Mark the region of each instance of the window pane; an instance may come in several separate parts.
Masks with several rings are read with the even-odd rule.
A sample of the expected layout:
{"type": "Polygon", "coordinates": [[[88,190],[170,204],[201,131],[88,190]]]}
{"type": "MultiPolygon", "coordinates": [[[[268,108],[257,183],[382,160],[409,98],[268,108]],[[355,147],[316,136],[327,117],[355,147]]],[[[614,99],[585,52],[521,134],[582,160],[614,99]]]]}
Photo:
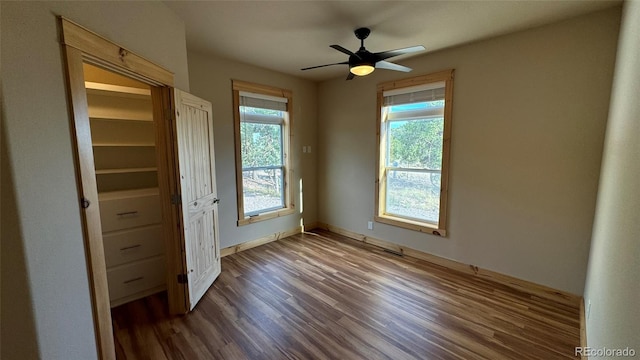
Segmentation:
{"type": "Polygon", "coordinates": [[[408,217],[433,223],[438,223],[439,217],[440,193],[440,173],[423,173],[404,171],[388,171],[386,195],[386,214],[408,217]]]}
{"type": "Polygon", "coordinates": [[[283,164],[282,155],[282,134],[281,125],[275,124],[251,123],[241,122],[242,168],[266,166],[280,166],[283,164]]]}
{"type": "Polygon", "coordinates": [[[245,216],[257,213],[263,210],[268,210],[284,208],[283,184],[282,169],[269,169],[265,170],[243,171],[243,185],[244,207],[245,216]]]}
{"type": "Polygon", "coordinates": [[[442,165],[442,155],[444,122],[443,118],[433,118],[429,119],[424,119],[397,121],[393,121],[389,122],[388,131],[388,146],[389,146],[386,166],[399,167],[424,168],[434,170],[440,170],[442,165]]]}
{"type": "Polygon", "coordinates": [[[389,146],[389,156],[387,156],[387,166],[400,167],[420,168],[434,170],[440,170],[442,167],[442,135],[444,131],[444,119],[440,118],[427,119],[396,121],[391,121],[389,124],[388,142],[389,146]]]}

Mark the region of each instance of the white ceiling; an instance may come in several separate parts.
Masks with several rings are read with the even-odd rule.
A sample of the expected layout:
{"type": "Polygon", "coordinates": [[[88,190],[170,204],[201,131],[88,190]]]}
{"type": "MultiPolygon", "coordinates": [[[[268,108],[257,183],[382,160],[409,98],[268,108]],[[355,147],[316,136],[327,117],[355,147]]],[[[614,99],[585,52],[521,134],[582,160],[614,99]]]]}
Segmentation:
{"type": "MultiPolygon", "coordinates": [[[[189,49],[317,81],[344,76],[348,73],[346,64],[311,70],[301,71],[303,67],[346,61],[348,56],[328,47],[333,43],[354,51],[358,50],[359,44],[352,31],[359,27],[369,27],[373,31],[364,44],[369,51],[376,52],[423,44],[427,50],[416,55],[533,27],[617,5],[621,0],[527,1],[327,1],[237,1],[166,1],[167,5],[181,17],[186,24],[187,44],[189,49]]],[[[402,64],[402,56],[390,60],[402,64]]]]}

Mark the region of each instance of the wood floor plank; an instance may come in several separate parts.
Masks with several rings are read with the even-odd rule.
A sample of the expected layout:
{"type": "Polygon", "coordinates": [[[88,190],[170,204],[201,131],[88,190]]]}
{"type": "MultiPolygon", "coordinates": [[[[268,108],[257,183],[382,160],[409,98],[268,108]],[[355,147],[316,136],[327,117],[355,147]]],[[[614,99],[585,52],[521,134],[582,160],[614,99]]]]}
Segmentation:
{"type": "Polygon", "coordinates": [[[489,280],[458,272],[418,259],[396,255],[328,231],[318,230],[311,233],[300,234],[225,257],[222,261],[222,273],[191,314],[183,316],[167,316],[166,295],[161,293],[112,309],[117,358],[122,360],[141,359],[234,359],[560,359],[573,359],[574,347],[579,346],[579,308],[530,294],[489,280]]]}

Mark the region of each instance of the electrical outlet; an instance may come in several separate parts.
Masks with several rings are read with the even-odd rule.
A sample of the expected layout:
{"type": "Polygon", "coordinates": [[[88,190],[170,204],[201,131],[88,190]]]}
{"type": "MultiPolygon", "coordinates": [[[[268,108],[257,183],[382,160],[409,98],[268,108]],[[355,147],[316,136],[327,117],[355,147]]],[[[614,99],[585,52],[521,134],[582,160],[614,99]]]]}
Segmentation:
{"type": "Polygon", "coordinates": [[[303,146],[302,151],[303,153],[307,153],[307,147],[305,146],[303,146]]]}
{"type": "Polygon", "coordinates": [[[586,317],[588,319],[590,318],[591,304],[590,298],[587,302],[586,317]]]}
{"type": "Polygon", "coordinates": [[[368,221],[367,225],[367,229],[369,230],[373,230],[373,223],[372,221],[368,221]]]}
{"type": "Polygon", "coordinates": [[[307,146],[307,153],[311,153],[312,151],[311,150],[311,146],[307,146]]]}

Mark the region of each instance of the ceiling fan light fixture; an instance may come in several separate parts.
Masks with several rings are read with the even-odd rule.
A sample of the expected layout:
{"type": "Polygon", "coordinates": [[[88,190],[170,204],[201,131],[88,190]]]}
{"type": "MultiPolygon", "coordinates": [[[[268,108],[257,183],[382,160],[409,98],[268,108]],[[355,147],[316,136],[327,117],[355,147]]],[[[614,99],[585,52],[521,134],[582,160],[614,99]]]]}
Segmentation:
{"type": "Polygon", "coordinates": [[[365,76],[372,73],[375,69],[375,67],[369,64],[359,64],[361,65],[357,65],[350,67],[350,72],[358,76],[365,76]]]}

